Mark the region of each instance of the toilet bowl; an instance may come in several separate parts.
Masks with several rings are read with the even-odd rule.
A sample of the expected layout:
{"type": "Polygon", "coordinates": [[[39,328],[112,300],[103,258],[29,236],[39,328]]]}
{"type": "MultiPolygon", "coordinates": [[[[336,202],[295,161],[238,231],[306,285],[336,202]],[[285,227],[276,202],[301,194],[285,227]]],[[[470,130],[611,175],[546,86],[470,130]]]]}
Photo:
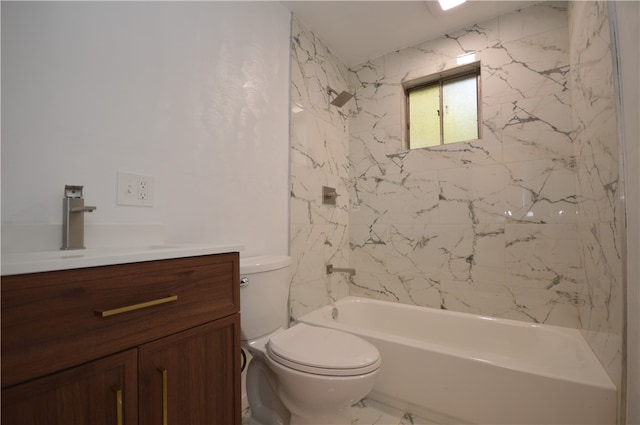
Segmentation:
{"type": "Polygon", "coordinates": [[[381,362],[379,352],[372,344],[354,335],[331,329],[297,324],[285,330],[282,319],[287,317],[288,278],[283,283],[276,280],[288,277],[287,262],[280,257],[254,257],[241,260],[241,275],[245,283],[241,291],[241,329],[243,346],[253,355],[247,370],[246,388],[251,414],[251,423],[256,425],[351,424],[350,406],[364,397],[372,390],[381,362]],[[283,288],[281,311],[277,305],[278,296],[273,293],[283,288]]]}
{"type": "Polygon", "coordinates": [[[269,336],[265,345],[265,338],[248,346],[253,358],[249,365],[247,380],[248,397],[252,412],[252,423],[264,425],[275,423],[306,424],[350,424],[350,406],[368,394],[373,387],[375,378],[381,363],[379,353],[374,346],[360,338],[343,332],[302,324],[298,324],[286,330],[280,329],[269,336]],[[270,407],[269,403],[278,398],[282,406],[270,407]],[[283,416],[282,421],[273,422],[279,416],[283,416]],[[288,412],[289,422],[285,419],[288,412]]]}

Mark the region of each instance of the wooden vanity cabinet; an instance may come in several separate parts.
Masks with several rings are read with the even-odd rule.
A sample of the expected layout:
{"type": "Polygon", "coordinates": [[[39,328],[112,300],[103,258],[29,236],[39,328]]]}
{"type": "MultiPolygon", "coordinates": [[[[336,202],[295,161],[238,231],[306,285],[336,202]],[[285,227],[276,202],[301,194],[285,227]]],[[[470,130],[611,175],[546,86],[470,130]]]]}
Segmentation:
{"type": "Polygon", "coordinates": [[[240,367],[239,260],[237,253],[230,253],[2,277],[2,423],[13,424],[240,424],[240,367]]]}

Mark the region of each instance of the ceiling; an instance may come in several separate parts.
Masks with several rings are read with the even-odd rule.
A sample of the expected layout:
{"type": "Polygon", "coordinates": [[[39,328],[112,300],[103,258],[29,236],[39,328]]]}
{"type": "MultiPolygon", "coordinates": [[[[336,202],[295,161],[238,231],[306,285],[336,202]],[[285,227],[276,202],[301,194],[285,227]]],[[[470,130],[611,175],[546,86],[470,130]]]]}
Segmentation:
{"type": "Polygon", "coordinates": [[[537,3],[537,1],[516,0],[512,1],[495,1],[473,0],[446,12],[442,12],[436,0],[418,1],[311,1],[285,1],[281,2],[302,22],[305,27],[315,33],[345,65],[354,66],[388,53],[420,43],[489,19],[537,3]]]}

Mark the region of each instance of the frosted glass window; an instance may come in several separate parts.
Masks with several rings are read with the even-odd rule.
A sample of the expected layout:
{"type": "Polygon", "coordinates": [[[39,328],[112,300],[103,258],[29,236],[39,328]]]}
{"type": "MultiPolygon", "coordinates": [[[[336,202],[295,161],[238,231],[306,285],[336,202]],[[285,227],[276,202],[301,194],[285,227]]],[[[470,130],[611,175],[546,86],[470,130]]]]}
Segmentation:
{"type": "Polygon", "coordinates": [[[477,79],[475,75],[444,81],[442,87],[442,94],[444,110],[443,121],[443,143],[448,143],[476,139],[478,138],[478,116],[477,91],[477,79]]]}
{"type": "Polygon", "coordinates": [[[475,139],[479,139],[479,105],[478,94],[479,68],[474,69],[471,73],[467,67],[462,74],[449,73],[447,77],[429,81],[425,84],[410,86],[405,89],[407,101],[407,127],[408,145],[410,149],[422,148],[475,139]]]}
{"type": "Polygon", "coordinates": [[[409,111],[410,117],[410,128],[409,126],[411,145],[412,148],[419,148],[440,145],[440,119],[439,115],[440,103],[440,90],[438,85],[433,85],[410,91],[409,97],[410,107],[409,111]]]}

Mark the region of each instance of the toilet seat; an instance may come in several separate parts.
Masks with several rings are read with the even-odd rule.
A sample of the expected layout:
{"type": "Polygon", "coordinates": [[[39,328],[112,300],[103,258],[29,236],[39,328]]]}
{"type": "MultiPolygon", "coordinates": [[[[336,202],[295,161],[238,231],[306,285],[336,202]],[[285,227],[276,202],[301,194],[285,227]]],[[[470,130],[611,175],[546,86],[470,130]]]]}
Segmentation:
{"type": "Polygon", "coordinates": [[[370,343],[356,336],[343,332],[331,329],[312,326],[300,323],[270,338],[267,347],[267,354],[274,361],[282,365],[301,372],[327,376],[354,376],[370,373],[378,369],[381,363],[378,350],[370,343]]]}

